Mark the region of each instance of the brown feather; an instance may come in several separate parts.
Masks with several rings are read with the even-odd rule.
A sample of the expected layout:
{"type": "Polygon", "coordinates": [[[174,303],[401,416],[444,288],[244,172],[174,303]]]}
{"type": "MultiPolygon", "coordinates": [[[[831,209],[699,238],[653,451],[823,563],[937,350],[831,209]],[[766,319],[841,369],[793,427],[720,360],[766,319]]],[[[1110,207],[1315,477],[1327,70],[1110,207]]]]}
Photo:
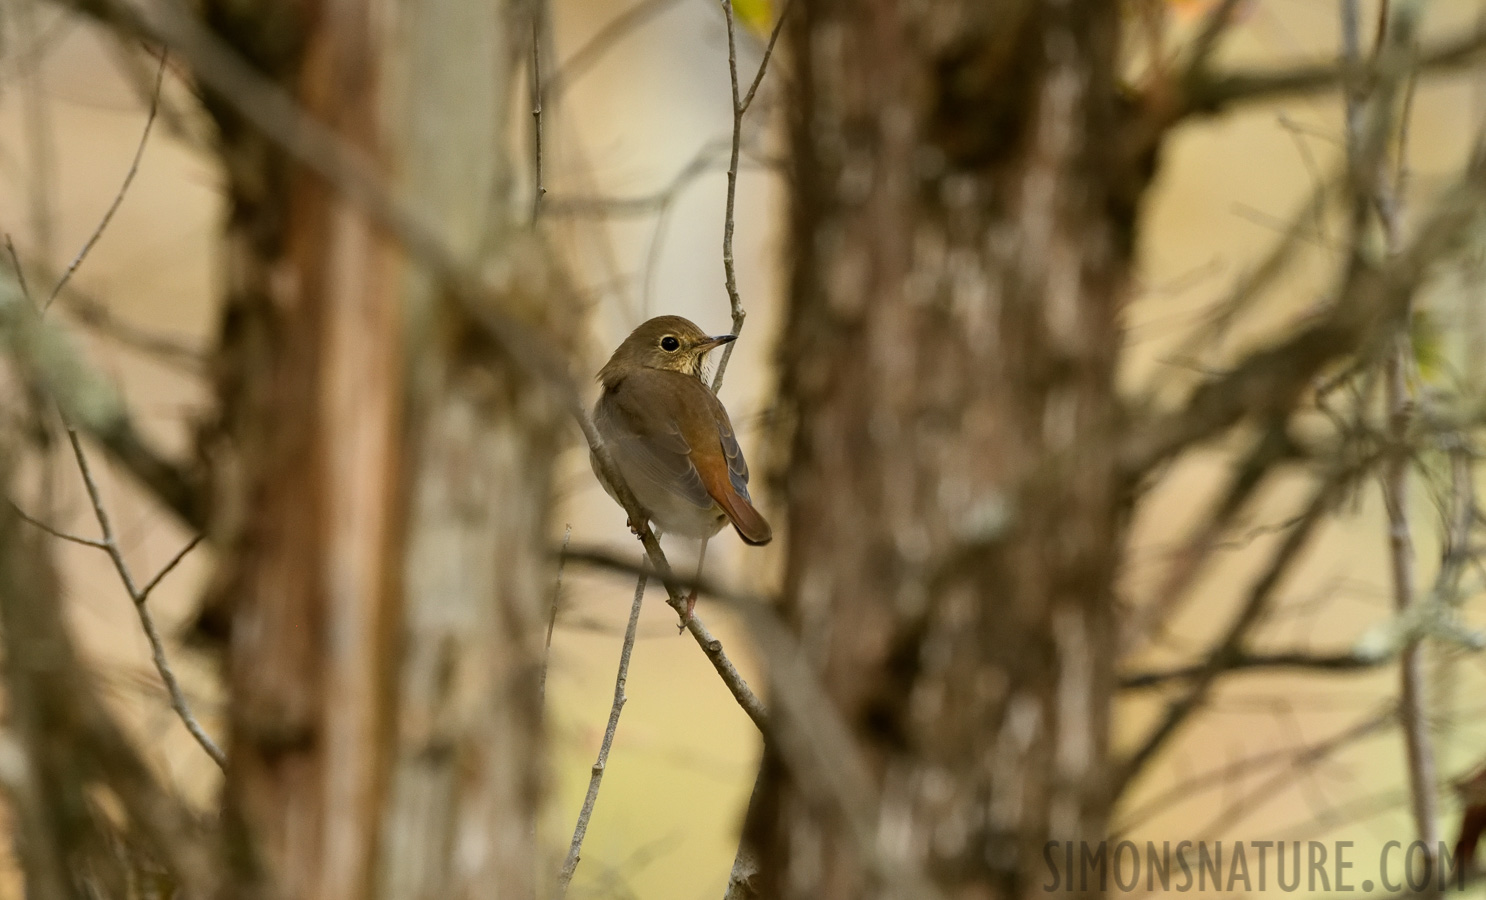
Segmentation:
{"type": "Polygon", "coordinates": [[[772,538],[772,530],[768,523],[752,505],[749,499],[736,491],[733,486],[727,460],[719,442],[713,452],[700,452],[693,448],[692,461],[708,493],[726,515],[740,536],[747,544],[758,545],[767,544],[772,538]]]}

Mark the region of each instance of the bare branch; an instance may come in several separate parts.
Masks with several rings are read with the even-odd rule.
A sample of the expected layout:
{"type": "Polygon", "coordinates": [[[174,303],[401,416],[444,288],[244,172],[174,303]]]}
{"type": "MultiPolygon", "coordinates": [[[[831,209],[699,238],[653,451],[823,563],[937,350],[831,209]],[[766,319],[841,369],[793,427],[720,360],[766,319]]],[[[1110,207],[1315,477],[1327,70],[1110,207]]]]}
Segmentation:
{"type": "MultiPolygon", "coordinates": [[[[746,314],[737,287],[733,248],[736,191],[741,142],[742,122],[745,108],[740,95],[735,36],[735,27],[732,0],[720,0],[725,17],[728,48],[728,59],[732,104],[732,131],[726,193],[723,244],[722,248],[726,290],[728,295],[732,320],[731,333],[736,336],[740,333],[746,314]]],[[[715,394],[720,388],[736,342],[725,346],[712,382],[712,389],[715,394]]],[[[764,72],[761,65],[759,76],[760,81],[764,72]]],[[[767,54],[763,62],[767,64],[767,54]]]]}
{"type": "Polygon", "coordinates": [[[1473,157],[1461,182],[1441,200],[1421,228],[1414,242],[1381,267],[1354,254],[1331,307],[1278,344],[1254,352],[1228,372],[1210,379],[1195,389],[1180,410],[1163,415],[1134,430],[1122,453],[1127,471],[1136,476],[1187,447],[1219,433],[1247,417],[1269,422],[1287,417],[1313,379],[1327,364],[1382,340],[1385,331],[1402,316],[1431,263],[1449,250],[1457,236],[1473,219],[1486,192],[1486,160],[1479,151],[1473,157]]]}
{"type": "Polygon", "coordinates": [[[108,546],[105,542],[68,533],[57,529],[29,515],[11,500],[10,505],[14,512],[24,521],[59,539],[91,548],[108,550],[108,546]]]}
{"type": "Polygon", "coordinates": [[[161,91],[169,55],[162,52],[155,78],[152,96],[144,128],[129,167],[122,183],[100,221],[58,280],[43,307],[44,311],[54,301],[104,233],[121,204],[137,173],[159,109],[161,91]]]}
{"type": "Polygon", "coordinates": [[[1192,678],[1193,683],[1183,695],[1169,704],[1164,714],[1119,769],[1111,783],[1117,797],[1156,755],[1193,711],[1201,706],[1219,675],[1226,671],[1232,661],[1244,656],[1244,643],[1267,609],[1274,593],[1322,520],[1345,488],[1365,466],[1364,462],[1338,467],[1326,475],[1314,491],[1300,519],[1273,554],[1265,568],[1251,586],[1243,603],[1192,678]]]}
{"type": "MultiPolygon", "coordinates": [[[[792,770],[794,779],[815,807],[846,822],[849,834],[865,864],[877,879],[898,889],[903,895],[930,900],[943,895],[911,861],[886,855],[878,843],[876,817],[879,796],[858,746],[794,635],[766,599],[724,589],[703,578],[674,579],[680,589],[691,588],[726,603],[743,617],[767,666],[775,690],[778,712],[770,717],[766,738],[792,770]]],[[[582,547],[568,550],[570,561],[631,574],[644,570],[603,550],[582,547]]]]}
{"type": "Polygon", "coordinates": [[[680,0],[640,0],[605,24],[590,40],[568,57],[547,81],[546,94],[554,102],[558,99],[620,41],[665,11],[678,4],[680,0]]]}
{"type": "Polygon", "coordinates": [[[1229,111],[1241,105],[1275,101],[1333,89],[1352,81],[1367,84],[1401,75],[1405,69],[1425,74],[1441,74],[1459,70],[1477,64],[1486,48],[1486,27],[1478,29],[1419,52],[1412,60],[1399,63],[1321,63],[1301,65],[1283,70],[1239,71],[1222,74],[1201,74],[1187,85],[1182,115],[1208,115],[1229,111]]]}
{"type": "MultiPolygon", "coordinates": [[[[1220,672],[1289,670],[1310,672],[1318,674],[1341,674],[1377,668],[1390,662],[1390,658],[1358,653],[1354,651],[1329,654],[1321,654],[1304,650],[1294,651],[1240,652],[1220,663],[1220,672]]],[[[1205,675],[1210,663],[1203,661],[1169,669],[1132,673],[1120,677],[1119,686],[1123,689],[1144,689],[1158,687],[1174,681],[1186,681],[1205,675]]]]}
{"type": "Polygon", "coordinates": [[[546,192],[543,179],[543,101],[547,87],[542,75],[541,60],[541,44],[545,22],[546,0],[531,0],[532,14],[531,33],[531,62],[530,79],[533,124],[533,192],[531,222],[535,225],[541,213],[543,197],[546,192]]]}
{"type": "Polygon", "coordinates": [[[630,659],[634,644],[644,595],[648,579],[642,560],[641,572],[638,577],[620,656],[612,704],[597,758],[592,768],[589,785],[576,823],[568,852],[558,877],[557,898],[565,897],[579,861],[581,848],[596,801],[622,710],[626,700],[625,690],[630,659]]]}
{"type": "Polygon", "coordinates": [[[1278,763],[1293,763],[1299,759],[1312,763],[1369,736],[1395,720],[1396,712],[1391,706],[1382,712],[1370,715],[1334,736],[1318,743],[1298,747],[1267,751],[1178,780],[1142,806],[1129,812],[1112,831],[1111,839],[1122,838],[1176,802],[1193,797],[1202,790],[1263,769],[1278,763]]]}
{"type": "Polygon", "coordinates": [[[195,717],[166,655],[163,640],[147,604],[149,594],[158,584],[200,540],[199,536],[194,538],[180,551],[143,587],[137,586],[119,547],[96,481],[76,430],[68,425],[67,434],[95,515],[101,530],[104,547],[133,603],[150,646],[154,664],[168,692],[171,705],[191,735],[220,768],[226,769],[226,755],[205,731],[195,717]]]}
{"type": "Polygon", "coordinates": [[[1201,79],[1208,70],[1210,61],[1218,45],[1233,23],[1237,9],[1241,0],[1223,0],[1209,10],[1197,35],[1192,41],[1188,54],[1186,82],[1190,83],[1201,79]]]}
{"type": "MultiPolygon", "coordinates": [[[[1384,381],[1389,445],[1381,480],[1388,523],[1388,543],[1395,609],[1402,618],[1417,604],[1414,580],[1415,556],[1408,510],[1410,451],[1408,440],[1415,409],[1407,384],[1407,373],[1414,363],[1410,329],[1412,303],[1408,303],[1394,328],[1392,346],[1386,356],[1384,381]]],[[[1418,638],[1404,644],[1400,658],[1400,684],[1399,717],[1405,740],[1409,786],[1417,838],[1432,862],[1440,842],[1433,747],[1429,738],[1422,651],[1418,638]]],[[[1402,174],[1405,170],[1408,107],[1406,103],[1397,129],[1400,149],[1396,176],[1390,181],[1384,156],[1370,161],[1363,150],[1361,136],[1355,132],[1359,116],[1348,116],[1349,138],[1353,166],[1369,169],[1353,172],[1356,183],[1372,187],[1362,198],[1375,209],[1382,226],[1386,252],[1390,257],[1401,251],[1402,174]]],[[[1385,59],[1389,50],[1401,54],[1412,41],[1412,17],[1401,4],[1392,17],[1386,0],[1380,6],[1375,62],[1385,59]]],[[[1361,57],[1356,43],[1348,43],[1343,52],[1345,59],[1355,61],[1361,57]]],[[[1392,102],[1392,91],[1381,90],[1373,101],[1380,105],[1392,102]]],[[[1356,0],[1342,0],[1343,15],[1355,15],[1356,0]]]]}
{"type": "MultiPolygon", "coordinates": [[[[77,657],[58,604],[55,577],[4,507],[0,507],[0,602],[9,720],[14,724],[22,759],[8,758],[7,763],[21,763],[23,778],[34,774],[39,796],[53,811],[40,822],[28,822],[27,842],[52,840],[58,850],[74,843],[55,815],[67,801],[78,799],[91,783],[101,783],[118,799],[130,823],[146,837],[152,853],[178,879],[180,896],[213,897],[216,878],[209,860],[211,842],[183,805],[161,787],[97,695],[86,667],[77,657]]],[[[32,811],[22,802],[22,814],[32,811]]]]}
{"type": "Polygon", "coordinates": [[[67,421],[96,439],[116,461],[192,529],[200,530],[205,520],[205,502],[194,481],[187,473],[155,452],[141,438],[121,398],[111,385],[86,363],[59,326],[43,320],[15,282],[0,277],[0,340],[25,377],[37,383],[58,405],[67,421]]]}
{"type": "Polygon", "coordinates": [[[1151,634],[1159,631],[1179,607],[1205,562],[1219,545],[1220,538],[1275,466],[1295,452],[1282,426],[1274,426],[1264,430],[1248,454],[1236,467],[1225,490],[1176,552],[1153,600],[1137,610],[1124,642],[1128,652],[1141,645],[1151,634]]]}
{"type": "Polygon", "coordinates": [[[561,601],[562,584],[567,558],[567,551],[571,536],[571,524],[565,527],[563,539],[559,553],[548,626],[546,634],[542,665],[538,687],[539,707],[545,707],[545,692],[548,672],[550,665],[551,645],[561,601]]]}

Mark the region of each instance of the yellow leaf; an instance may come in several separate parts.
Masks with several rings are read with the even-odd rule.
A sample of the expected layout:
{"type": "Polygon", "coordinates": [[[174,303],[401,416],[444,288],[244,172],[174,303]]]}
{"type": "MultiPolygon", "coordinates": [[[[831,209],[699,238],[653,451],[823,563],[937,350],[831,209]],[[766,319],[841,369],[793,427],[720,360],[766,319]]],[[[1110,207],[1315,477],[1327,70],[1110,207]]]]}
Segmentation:
{"type": "Polygon", "coordinates": [[[773,5],[772,0],[734,0],[733,5],[734,17],[736,21],[752,32],[762,37],[767,37],[773,27],[773,5]]]}

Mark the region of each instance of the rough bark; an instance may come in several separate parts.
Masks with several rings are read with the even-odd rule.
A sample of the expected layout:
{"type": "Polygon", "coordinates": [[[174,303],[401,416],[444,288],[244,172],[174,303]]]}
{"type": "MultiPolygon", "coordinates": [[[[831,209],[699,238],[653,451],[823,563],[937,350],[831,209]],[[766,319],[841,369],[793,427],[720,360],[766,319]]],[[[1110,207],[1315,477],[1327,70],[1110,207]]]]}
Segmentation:
{"type": "MultiPolygon", "coordinates": [[[[496,350],[465,335],[457,311],[358,207],[285,158],[222,104],[207,98],[219,125],[231,199],[226,241],[227,302],[217,383],[223,414],[201,443],[213,479],[212,536],[227,551],[206,623],[226,626],[231,728],[226,798],[233,891],[240,896],[312,898],[530,896],[540,734],[535,682],[547,561],[541,542],[559,422],[551,403],[496,350]]],[[[457,255],[495,258],[509,312],[570,327],[565,305],[540,303],[543,250],[534,241],[512,241],[508,121],[525,12],[515,0],[496,4],[331,0],[294,5],[213,3],[207,20],[256,65],[292,90],[302,107],[362,153],[396,193],[413,198],[457,255]]]]}
{"type": "MultiPolygon", "coordinates": [[[[1122,530],[1114,372],[1121,341],[1116,317],[1129,280],[1133,203],[1144,178],[1119,139],[1116,85],[1118,4],[956,0],[915,4],[823,2],[805,4],[790,27],[796,92],[792,106],[792,269],[781,363],[789,427],[787,608],[830,693],[867,753],[880,794],[875,852],[919,867],[951,898],[1026,896],[1043,891],[1047,840],[1100,840],[1109,810],[1108,722],[1113,679],[1112,585],[1122,530]]],[[[882,895],[839,820],[822,814],[787,763],[769,762],[745,832],[761,863],[750,887],[756,897],[829,899],[882,895]]]]}

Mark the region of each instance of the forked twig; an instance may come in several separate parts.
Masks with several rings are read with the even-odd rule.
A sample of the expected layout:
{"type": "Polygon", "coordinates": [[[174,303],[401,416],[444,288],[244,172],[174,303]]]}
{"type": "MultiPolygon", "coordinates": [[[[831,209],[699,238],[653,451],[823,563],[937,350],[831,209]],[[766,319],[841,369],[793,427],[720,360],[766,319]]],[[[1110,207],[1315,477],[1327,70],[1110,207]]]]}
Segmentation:
{"type": "Polygon", "coordinates": [[[194,714],[165,653],[164,642],[147,603],[150,593],[202,539],[200,535],[195,536],[142,587],[137,585],[124,559],[83,447],[75,429],[69,425],[66,431],[93,510],[102,532],[102,544],[133,603],[150,646],[154,664],[169,694],[171,706],[194,739],[219,767],[226,769],[226,755],[201,726],[194,714]]]}
{"type": "MultiPolygon", "coordinates": [[[[746,315],[738,289],[733,248],[736,194],[741,148],[743,119],[761,84],[788,12],[788,2],[781,10],[766,47],[757,72],[745,95],[741,95],[736,51],[735,24],[732,0],[719,0],[725,17],[732,105],[732,130],[726,194],[723,245],[722,250],[726,291],[728,295],[732,322],[731,334],[740,335],[746,315]]],[[[712,382],[712,389],[715,394],[720,388],[736,342],[725,345],[712,382]]]]}

